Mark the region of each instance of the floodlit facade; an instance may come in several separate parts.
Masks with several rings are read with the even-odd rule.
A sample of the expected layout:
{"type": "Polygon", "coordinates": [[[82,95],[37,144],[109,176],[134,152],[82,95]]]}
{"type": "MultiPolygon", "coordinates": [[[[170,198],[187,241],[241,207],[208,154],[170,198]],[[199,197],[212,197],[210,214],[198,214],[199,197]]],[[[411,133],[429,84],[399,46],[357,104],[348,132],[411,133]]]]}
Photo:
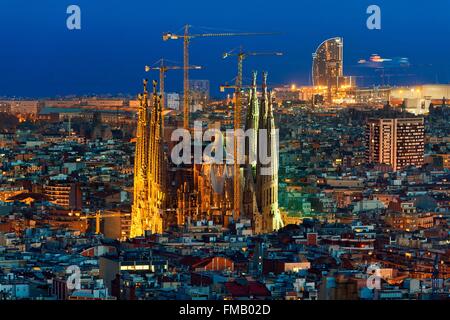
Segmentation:
{"type": "Polygon", "coordinates": [[[147,81],[144,81],[144,93],[139,96],[140,105],[139,109],[138,118],[137,136],[135,156],[134,179],[134,199],[132,211],[131,238],[145,235],[146,230],[155,233],[163,233],[163,213],[165,208],[166,196],[166,164],[163,150],[161,102],[156,90],[156,82],[153,83],[153,87],[152,102],[150,107],[148,99],[147,81]]]}
{"type": "Polygon", "coordinates": [[[253,75],[253,81],[246,121],[246,130],[254,130],[253,139],[248,145],[246,149],[246,155],[249,160],[251,154],[259,155],[259,147],[265,144],[267,147],[267,153],[274,158],[270,163],[264,164],[259,157],[256,163],[249,161],[244,170],[243,211],[244,217],[252,220],[255,234],[265,233],[269,233],[279,229],[284,226],[278,204],[278,157],[277,132],[273,111],[273,107],[271,94],[267,89],[267,73],[263,73],[262,94],[260,104],[258,101],[256,87],[256,72],[253,75]],[[266,130],[267,134],[266,141],[257,141],[265,136],[259,134],[260,130],[266,130]]]}

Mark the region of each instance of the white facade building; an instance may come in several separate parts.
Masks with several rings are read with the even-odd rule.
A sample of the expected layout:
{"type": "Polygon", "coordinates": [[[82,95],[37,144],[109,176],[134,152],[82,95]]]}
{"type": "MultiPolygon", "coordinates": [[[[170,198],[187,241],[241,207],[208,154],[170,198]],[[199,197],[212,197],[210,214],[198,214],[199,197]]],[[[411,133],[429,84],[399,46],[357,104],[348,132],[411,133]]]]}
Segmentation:
{"type": "Polygon", "coordinates": [[[410,112],[416,115],[427,114],[431,103],[436,104],[441,104],[444,98],[449,102],[450,96],[450,85],[443,85],[431,84],[429,85],[425,85],[409,87],[400,87],[391,89],[390,96],[390,100],[393,105],[401,105],[405,100],[406,107],[406,111],[410,112]]]}

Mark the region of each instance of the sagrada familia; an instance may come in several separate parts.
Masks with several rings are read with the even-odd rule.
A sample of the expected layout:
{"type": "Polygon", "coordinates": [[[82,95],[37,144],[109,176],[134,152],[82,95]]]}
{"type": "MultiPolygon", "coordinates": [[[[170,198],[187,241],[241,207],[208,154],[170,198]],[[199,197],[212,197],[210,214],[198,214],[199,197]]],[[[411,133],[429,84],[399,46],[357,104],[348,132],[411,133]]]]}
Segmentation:
{"type": "Polygon", "coordinates": [[[175,165],[169,161],[169,152],[163,138],[163,118],[161,100],[156,88],[156,82],[153,82],[153,92],[150,98],[147,89],[147,80],[144,81],[144,92],[138,96],[139,102],[138,121],[136,139],[134,176],[134,197],[130,237],[144,236],[146,232],[161,233],[173,226],[181,226],[198,221],[212,221],[225,227],[241,219],[250,220],[254,234],[269,233],[284,226],[278,206],[278,140],[273,111],[271,95],[267,87],[267,73],[263,74],[262,92],[259,99],[256,85],[257,75],[255,71],[249,94],[245,124],[246,133],[250,132],[245,142],[245,164],[240,164],[239,176],[235,177],[233,165],[225,163],[196,163],[189,165],[175,165]],[[239,180],[240,197],[234,197],[234,178],[239,180]],[[239,199],[239,211],[236,212],[235,198],[239,199]]]}
{"type": "Polygon", "coordinates": [[[142,236],[146,230],[150,230],[155,233],[162,233],[164,226],[163,221],[164,209],[167,204],[167,188],[166,179],[167,161],[164,154],[162,134],[163,120],[161,106],[161,101],[156,91],[156,82],[153,82],[153,92],[150,106],[147,88],[147,80],[144,80],[144,92],[138,96],[139,104],[135,154],[134,177],[134,191],[131,226],[130,237],[142,236]]]}

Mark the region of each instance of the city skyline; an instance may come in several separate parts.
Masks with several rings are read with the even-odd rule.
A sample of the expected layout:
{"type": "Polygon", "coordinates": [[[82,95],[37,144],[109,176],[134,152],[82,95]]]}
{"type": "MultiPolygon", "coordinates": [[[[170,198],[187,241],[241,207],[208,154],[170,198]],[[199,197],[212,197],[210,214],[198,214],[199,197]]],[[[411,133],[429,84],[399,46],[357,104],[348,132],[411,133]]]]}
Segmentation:
{"type": "MultiPolygon", "coordinates": [[[[235,74],[232,61],[222,61],[221,54],[243,44],[246,49],[267,51],[282,50],[285,56],[275,59],[258,58],[248,62],[244,71],[245,81],[250,82],[252,69],[270,72],[272,85],[291,84],[308,85],[311,81],[311,55],[321,42],[329,38],[338,36],[344,38],[344,72],[354,74],[360,58],[376,53],[386,56],[404,56],[409,58],[415,78],[391,79],[394,84],[448,83],[450,66],[447,57],[450,52],[450,45],[441,40],[450,29],[445,23],[445,13],[450,5],[445,3],[415,5],[416,1],[378,1],[382,12],[382,30],[369,30],[366,26],[368,1],[350,1],[337,3],[326,1],[294,3],[266,4],[253,1],[240,4],[241,10],[252,14],[240,15],[235,3],[228,2],[224,5],[209,4],[203,1],[186,4],[177,1],[163,5],[138,1],[131,7],[118,1],[90,3],[82,0],[77,2],[81,9],[81,30],[67,30],[66,25],[68,3],[58,3],[48,0],[34,4],[17,1],[0,5],[2,16],[0,27],[4,48],[0,53],[0,69],[3,75],[0,79],[0,96],[23,96],[37,98],[56,96],[95,94],[137,94],[135,89],[143,77],[157,78],[156,74],[146,75],[142,66],[153,63],[162,57],[182,63],[182,44],[177,42],[164,43],[161,38],[163,32],[169,31],[176,32],[186,23],[193,25],[193,30],[213,32],[233,31],[244,32],[279,32],[279,35],[260,37],[233,37],[221,39],[193,39],[191,46],[191,63],[204,66],[203,70],[191,71],[191,79],[210,79],[212,96],[220,94],[218,88],[221,83],[232,81],[235,74]],[[416,24],[410,22],[425,18],[422,11],[427,12],[426,19],[434,23],[416,24]],[[425,43],[436,43],[430,51],[425,43]],[[273,23],[261,24],[263,19],[269,19],[273,23]],[[203,8],[208,8],[208,14],[201,14],[203,8]],[[326,7],[325,15],[319,14],[326,7]],[[209,55],[202,55],[205,49],[209,55]]],[[[182,74],[167,75],[167,92],[182,90],[182,74]]],[[[378,81],[368,79],[367,84],[378,81]]]]}
{"type": "MultiPolygon", "coordinates": [[[[299,301],[294,307],[303,312],[304,301],[354,300],[361,301],[421,300],[450,301],[450,53],[447,18],[450,4],[400,0],[374,3],[365,0],[289,2],[238,2],[174,1],[165,3],[79,0],[75,3],[57,0],[33,2],[4,0],[0,6],[0,153],[0,306],[3,300],[40,301],[146,301],[147,311],[161,309],[165,315],[215,317],[261,315],[276,317],[279,310],[288,311],[283,301],[299,301]],[[163,300],[171,300],[169,309],[162,305],[163,300]]],[[[317,315],[322,308],[312,304],[317,315]]]]}

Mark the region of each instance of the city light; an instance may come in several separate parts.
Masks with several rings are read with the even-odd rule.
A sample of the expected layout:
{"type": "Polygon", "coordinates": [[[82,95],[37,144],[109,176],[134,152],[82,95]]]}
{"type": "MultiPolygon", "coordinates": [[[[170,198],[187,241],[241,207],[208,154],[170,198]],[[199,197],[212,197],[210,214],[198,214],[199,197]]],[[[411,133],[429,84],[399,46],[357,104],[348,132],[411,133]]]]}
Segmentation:
{"type": "MultiPolygon", "coordinates": [[[[50,7],[44,0],[35,11],[22,4],[0,4],[0,12],[5,12],[0,65],[0,301],[34,302],[30,309],[37,316],[36,306],[57,300],[99,301],[111,300],[129,316],[138,316],[141,305],[151,317],[162,312],[163,318],[213,318],[228,315],[238,318],[282,319],[279,310],[304,317],[306,308],[313,307],[313,318],[326,309],[336,313],[341,309],[319,305],[329,300],[382,301],[387,305],[393,300],[450,300],[450,73],[446,54],[450,47],[444,24],[450,5],[428,2],[406,5],[382,0],[376,5],[355,5],[329,1],[278,3],[207,3],[175,0],[169,3],[113,1],[106,9],[95,2],[50,7]],[[415,22],[405,33],[405,20],[415,22]],[[421,42],[417,34],[428,36],[421,42]]],[[[366,308],[365,312],[391,314],[383,308],[366,308]]],[[[420,303],[397,309],[405,314],[420,303]]],[[[45,314],[58,314],[51,303],[45,314]]],[[[342,314],[361,314],[344,308],[342,314]]]]}

